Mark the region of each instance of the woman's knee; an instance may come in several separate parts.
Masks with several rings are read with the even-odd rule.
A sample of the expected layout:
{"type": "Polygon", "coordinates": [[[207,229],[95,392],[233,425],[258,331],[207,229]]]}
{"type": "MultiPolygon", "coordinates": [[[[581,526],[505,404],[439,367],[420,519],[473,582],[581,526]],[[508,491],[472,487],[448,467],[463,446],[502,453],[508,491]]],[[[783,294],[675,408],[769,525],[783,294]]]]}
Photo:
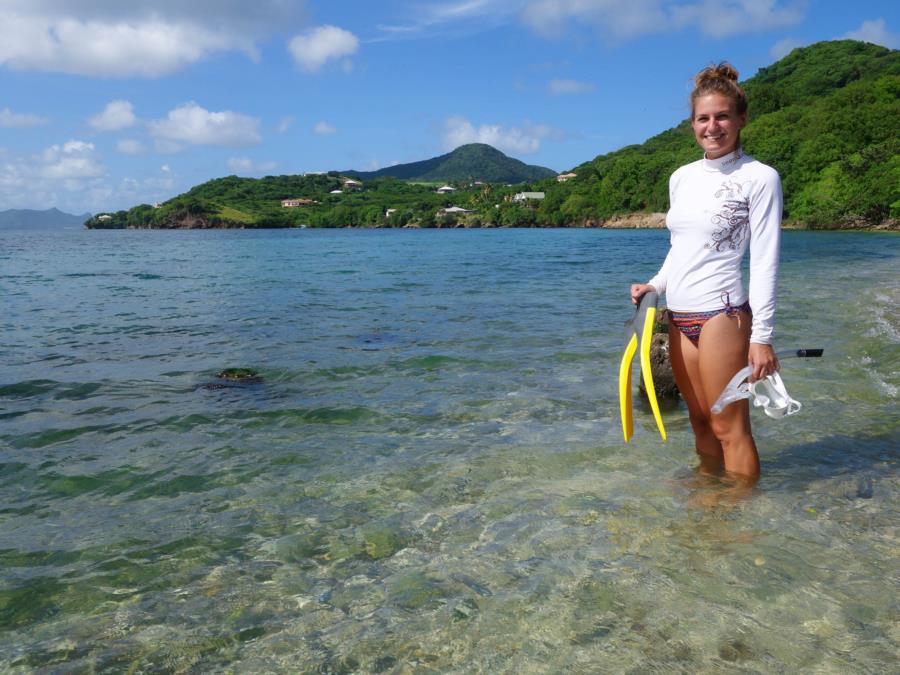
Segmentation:
{"type": "Polygon", "coordinates": [[[726,416],[715,415],[708,421],[712,432],[722,445],[726,446],[730,443],[739,441],[750,436],[750,430],[741,418],[732,415],[726,416]]]}
{"type": "Polygon", "coordinates": [[[695,435],[708,434],[714,433],[711,423],[710,417],[693,411],[689,411],[689,420],[695,435]]]}

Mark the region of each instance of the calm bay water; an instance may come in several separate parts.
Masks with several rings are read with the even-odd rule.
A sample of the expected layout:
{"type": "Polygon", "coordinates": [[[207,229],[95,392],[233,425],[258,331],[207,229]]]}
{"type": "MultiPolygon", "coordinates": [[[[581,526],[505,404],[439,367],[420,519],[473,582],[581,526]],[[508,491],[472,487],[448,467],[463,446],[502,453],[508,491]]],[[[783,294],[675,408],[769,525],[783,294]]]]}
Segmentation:
{"type": "Polygon", "coordinates": [[[892,672],[900,639],[897,460],[900,448],[900,238],[887,234],[786,232],[779,294],[778,347],[825,347],[823,360],[786,360],[782,376],[804,411],[780,422],[753,413],[764,476],[752,496],[711,506],[726,488],[695,476],[691,433],[682,407],[664,413],[671,440],[662,444],[646,407],[636,413],[635,440],[621,443],[615,385],[628,307],[627,283],[649,277],[665,254],[667,233],[654,231],[544,230],[426,231],[304,231],[0,233],[0,665],[12,672],[720,672],[892,672]],[[215,375],[226,367],[251,367],[265,378],[261,384],[221,387],[215,375]]]}

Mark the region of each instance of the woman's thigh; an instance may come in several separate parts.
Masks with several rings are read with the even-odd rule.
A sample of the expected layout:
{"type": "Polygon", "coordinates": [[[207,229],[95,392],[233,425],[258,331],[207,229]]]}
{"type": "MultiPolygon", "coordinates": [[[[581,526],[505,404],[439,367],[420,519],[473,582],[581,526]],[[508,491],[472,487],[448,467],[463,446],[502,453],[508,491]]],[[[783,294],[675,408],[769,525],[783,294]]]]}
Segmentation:
{"type": "Polygon", "coordinates": [[[669,342],[670,360],[677,385],[679,390],[691,416],[697,418],[705,418],[709,416],[709,409],[701,382],[698,347],[670,322],[669,327],[669,342]]]}
{"type": "MultiPolygon", "coordinates": [[[[707,321],[701,332],[698,353],[698,365],[704,400],[711,406],[718,398],[735,374],[748,364],[748,358],[751,318],[746,312],[739,312],[738,316],[729,316],[723,313],[707,321]]],[[[739,424],[742,430],[749,434],[749,418],[747,401],[729,406],[719,415],[715,416],[720,421],[739,424]]]]}

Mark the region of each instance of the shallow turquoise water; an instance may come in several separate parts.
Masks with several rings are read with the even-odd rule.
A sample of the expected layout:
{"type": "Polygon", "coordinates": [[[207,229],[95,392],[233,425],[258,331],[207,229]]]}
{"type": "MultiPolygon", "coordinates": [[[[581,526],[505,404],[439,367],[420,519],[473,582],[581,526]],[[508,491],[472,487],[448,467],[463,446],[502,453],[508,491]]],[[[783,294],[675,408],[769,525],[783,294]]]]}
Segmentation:
{"type": "Polygon", "coordinates": [[[690,431],[682,408],[665,412],[670,442],[660,442],[646,408],[636,414],[636,437],[627,447],[620,441],[615,385],[629,281],[649,277],[665,253],[665,232],[576,230],[308,231],[0,233],[0,422],[0,662],[11,671],[520,672],[891,672],[900,644],[897,519],[900,367],[900,237],[876,234],[786,232],[777,318],[779,347],[825,347],[821,362],[788,361],[782,371],[789,390],[806,407],[787,421],[754,416],[764,477],[750,498],[707,507],[725,488],[694,476],[690,431]],[[253,367],[265,377],[263,384],[215,388],[215,374],[225,367],[253,367]]]}

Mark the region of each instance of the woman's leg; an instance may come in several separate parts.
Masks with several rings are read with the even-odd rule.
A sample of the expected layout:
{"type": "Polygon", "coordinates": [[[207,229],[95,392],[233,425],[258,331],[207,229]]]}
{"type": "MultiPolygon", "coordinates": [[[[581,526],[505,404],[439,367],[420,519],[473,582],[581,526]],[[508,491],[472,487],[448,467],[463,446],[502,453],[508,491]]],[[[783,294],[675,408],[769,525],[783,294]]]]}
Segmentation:
{"type": "MultiPolygon", "coordinates": [[[[707,321],[701,332],[698,353],[699,379],[703,393],[702,400],[710,404],[715,401],[735,374],[747,365],[751,318],[746,312],[741,312],[736,316],[729,316],[723,313],[707,321]]],[[[736,475],[754,478],[759,475],[759,462],[757,450],[751,431],[748,400],[742,400],[729,405],[718,415],[709,415],[712,432],[720,443],[724,454],[725,471],[736,475]]]]}
{"type": "Polygon", "coordinates": [[[670,322],[669,327],[669,343],[670,359],[677,386],[688,408],[690,422],[695,436],[696,449],[701,462],[700,469],[703,473],[718,474],[723,467],[724,457],[722,444],[715,435],[711,426],[709,408],[701,382],[698,347],[670,322]]]}

